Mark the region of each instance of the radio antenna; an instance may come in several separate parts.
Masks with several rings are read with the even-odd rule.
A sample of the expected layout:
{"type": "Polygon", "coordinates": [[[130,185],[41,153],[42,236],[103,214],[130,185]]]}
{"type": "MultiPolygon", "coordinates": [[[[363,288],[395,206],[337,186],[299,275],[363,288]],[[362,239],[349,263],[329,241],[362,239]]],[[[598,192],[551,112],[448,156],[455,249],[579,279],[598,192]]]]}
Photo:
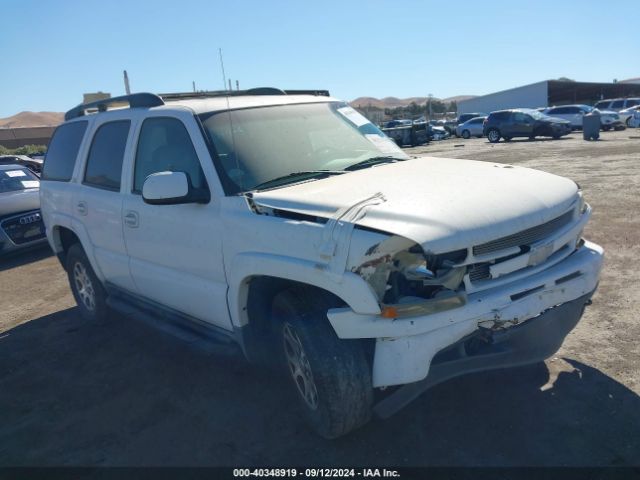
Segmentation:
{"type": "MultiPolygon", "coordinates": [[[[224,89],[226,93],[227,114],[234,157],[235,159],[237,169],[240,170],[240,167],[238,157],[238,153],[236,149],[235,136],[234,134],[233,121],[231,113],[229,97],[229,90],[231,90],[231,79],[229,79],[229,87],[227,87],[227,82],[225,73],[222,53],[222,49],[219,47],[219,56],[221,67],[222,74],[223,78],[223,83],[224,89]]],[[[240,185],[242,189],[244,185],[240,185]]],[[[242,183],[241,179],[239,183],[242,183]]]]}
{"type": "Polygon", "coordinates": [[[223,60],[222,50],[223,49],[219,48],[219,56],[221,68],[223,79],[223,89],[226,90],[227,90],[227,82],[226,77],[223,60]]]}

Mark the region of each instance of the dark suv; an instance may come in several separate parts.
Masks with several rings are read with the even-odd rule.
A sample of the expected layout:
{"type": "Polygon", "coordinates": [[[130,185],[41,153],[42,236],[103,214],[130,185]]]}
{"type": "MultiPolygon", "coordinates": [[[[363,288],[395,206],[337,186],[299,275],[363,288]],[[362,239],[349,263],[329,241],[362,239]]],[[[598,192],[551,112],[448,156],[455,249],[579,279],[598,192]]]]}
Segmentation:
{"type": "Polygon", "coordinates": [[[536,110],[528,109],[513,109],[511,110],[503,110],[490,113],[484,123],[483,132],[491,143],[496,143],[502,138],[507,141],[514,137],[527,137],[531,140],[537,136],[547,136],[556,139],[571,132],[571,127],[570,122],[545,115],[536,110]]]}

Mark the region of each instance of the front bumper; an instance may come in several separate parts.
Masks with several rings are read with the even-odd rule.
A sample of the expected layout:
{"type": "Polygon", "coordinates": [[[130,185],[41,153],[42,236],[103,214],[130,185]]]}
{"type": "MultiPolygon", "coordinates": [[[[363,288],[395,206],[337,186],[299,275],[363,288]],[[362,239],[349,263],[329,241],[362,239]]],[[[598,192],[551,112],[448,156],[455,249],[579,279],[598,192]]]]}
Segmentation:
{"type": "Polygon", "coordinates": [[[376,343],[373,367],[373,387],[398,385],[421,381],[427,377],[433,358],[440,352],[466,337],[484,329],[497,330],[513,328],[539,316],[550,309],[578,299],[593,292],[597,285],[603,259],[603,248],[586,241],[583,246],[562,261],[546,269],[507,284],[469,294],[467,303],[461,307],[429,315],[391,320],[372,315],[360,315],[347,308],[333,309],[328,312],[328,317],[339,338],[376,338],[376,343]]]}
{"type": "Polygon", "coordinates": [[[45,229],[38,210],[34,210],[4,217],[0,221],[0,255],[8,254],[17,251],[45,244],[47,241],[45,234],[45,229]]]}
{"type": "Polygon", "coordinates": [[[482,329],[471,335],[462,339],[438,354],[434,359],[428,375],[424,380],[403,386],[377,404],[373,410],[380,418],[387,418],[405,406],[429,388],[455,377],[474,372],[518,366],[539,362],[551,356],[558,351],[567,335],[577,324],[583,313],[585,306],[589,304],[593,291],[576,299],[550,309],[528,322],[503,330],[494,331],[482,329]]]}

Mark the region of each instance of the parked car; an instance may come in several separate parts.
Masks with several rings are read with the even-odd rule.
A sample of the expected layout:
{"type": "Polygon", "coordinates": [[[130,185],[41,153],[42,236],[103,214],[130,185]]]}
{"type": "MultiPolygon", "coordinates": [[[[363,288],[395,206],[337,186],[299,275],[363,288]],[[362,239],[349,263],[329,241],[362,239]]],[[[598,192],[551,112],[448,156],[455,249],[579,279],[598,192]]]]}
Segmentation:
{"type": "Polygon", "coordinates": [[[557,139],[572,132],[570,122],[558,118],[550,117],[535,110],[531,109],[511,109],[491,112],[484,122],[483,129],[483,133],[491,143],[497,143],[502,137],[506,142],[515,137],[527,137],[532,139],[538,136],[548,136],[557,139]]]}
{"type": "Polygon", "coordinates": [[[24,166],[28,168],[33,172],[39,175],[41,171],[43,163],[43,159],[36,159],[23,155],[0,155],[0,165],[19,165],[24,166]]]}
{"type": "Polygon", "coordinates": [[[39,178],[29,169],[19,164],[0,164],[0,255],[35,246],[46,244],[45,230],[40,213],[39,188],[39,178]]]}
{"type": "Polygon", "coordinates": [[[488,115],[485,113],[479,113],[475,112],[477,113],[464,113],[459,115],[457,119],[457,123],[458,125],[464,123],[469,120],[473,118],[480,117],[485,117],[488,115]]]}
{"type": "Polygon", "coordinates": [[[254,91],[165,96],[137,94],[81,105],[69,111],[51,139],[42,175],[41,202],[48,240],[66,270],[79,314],[89,321],[108,321],[109,307],[149,321],[192,341],[239,345],[249,360],[260,365],[275,365],[288,376],[302,414],[320,435],[333,439],[367,422],[373,411],[387,418],[429,387],[461,374],[538,362],[555,353],[580,318],[597,285],[604,250],[581,237],[592,211],[575,181],[527,168],[458,159],[410,158],[368,120],[344,102],[327,96],[291,94],[271,88],[254,91]]]}
{"type": "Polygon", "coordinates": [[[456,127],[456,136],[461,137],[468,139],[472,136],[478,137],[479,138],[483,136],[483,122],[488,117],[475,117],[461,124],[456,127]]]}
{"type": "MultiPolygon", "coordinates": [[[[594,107],[582,104],[578,104],[574,105],[567,105],[548,108],[542,113],[556,118],[560,118],[570,122],[572,129],[582,129],[584,115],[594,110],[594,107]]],[[[601,128],[605,130],[609,130],[622,124],[620,115],[614,111],[602,110],[598,110],[600,114],[601,128]]]]}
{"type": "Polygon", "coordinates": [[[621,120],[624,118],[624,121],[627,127],[636,128],[640,126],[640,105],[630,107],[626,109],[619,112],[621,120]]]}
{"type": "Polygon", "coordinates": [[[404,119],[395,119],[390,121],[389,121],[384,124],[384,128],[393,128],[412,125],[414,123],[412,120],[404,119]]]}
{"type": "Polygon", "coordinates": [[[629,98],[606,99],[598,102],[593,106],[600,110],[608,110],[618,112],[621,110],[640,104],[640,97],[633,97],[629,98]]]}
{"type": "Polygon", "coordinates": [[[437,141],[446,139],[450,137],[450,133],[444,126],[438,125],[433,125],[429,124],[428,129],[430,138],[437,141]]]}
{"type": "Polygon", "coordinates": [[[621,122],[628,127],[634,127],[634,114],[640,109],[640,105],[636,105],[624,109],[619,111],[618,114],[621,122]]]}

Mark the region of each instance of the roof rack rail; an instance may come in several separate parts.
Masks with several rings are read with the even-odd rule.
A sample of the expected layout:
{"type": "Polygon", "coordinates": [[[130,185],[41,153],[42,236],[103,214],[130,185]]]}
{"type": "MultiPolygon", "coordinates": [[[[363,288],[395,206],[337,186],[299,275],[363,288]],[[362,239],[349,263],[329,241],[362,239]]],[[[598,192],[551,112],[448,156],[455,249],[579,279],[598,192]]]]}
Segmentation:
{"type": "Polygon", "coordinates": [[[85,115],[87,110],[96,110],[99,112],[107,111],[109,106],[120,105],[124,103],[128,104],[130,108],[149,108],[164,105],[164,100],[157,95],[150,93],[137,93],[128,95],[103,99],[88,103],[81,104],[66,112],[65,117],[65,121],[85,115]]]}
{"type": "Polygon", "coordinates": [[[157,94],[164,100],[175,100],[195,98],[209,98],[216,97],[239,96],[282,95],[304,95],[329,96],[329,90],[283,90],[272,87],[258,87],[245,90],[229,90],[209,91],[189,92],[163,93],[157,94]]]}

